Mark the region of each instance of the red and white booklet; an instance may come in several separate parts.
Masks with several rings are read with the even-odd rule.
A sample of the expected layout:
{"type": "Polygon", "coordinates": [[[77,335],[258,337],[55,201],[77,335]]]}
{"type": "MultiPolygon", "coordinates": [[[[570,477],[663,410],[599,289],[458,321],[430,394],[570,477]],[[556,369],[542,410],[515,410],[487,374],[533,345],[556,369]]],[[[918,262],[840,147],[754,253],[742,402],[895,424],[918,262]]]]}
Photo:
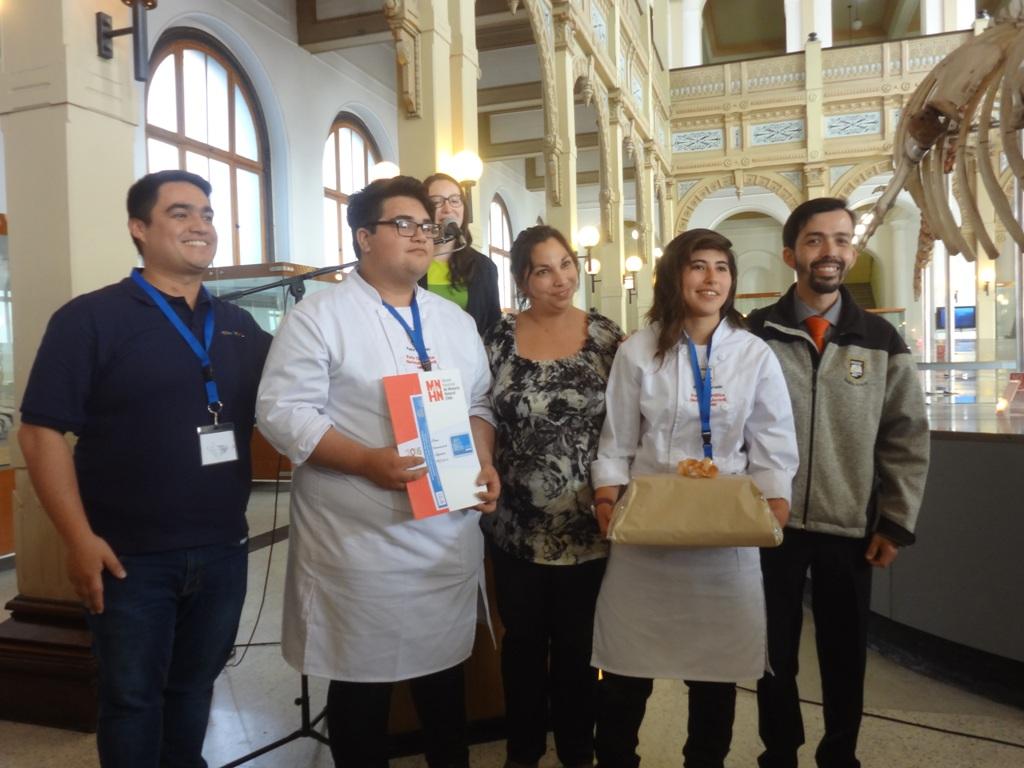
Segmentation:
{"type": "Polygon", "coordinates": [[[422,458],[428,470],[424,476],[406,485],[414,517],[421,518],[474,506],[481,502],[475,493],[486,488],[476,483],[480,469],[469,421],[469,413],[459,370],[437,370],[383,377],[383,384],[394,431],[398,453],[403,456],[414,455],[422,458]]]}

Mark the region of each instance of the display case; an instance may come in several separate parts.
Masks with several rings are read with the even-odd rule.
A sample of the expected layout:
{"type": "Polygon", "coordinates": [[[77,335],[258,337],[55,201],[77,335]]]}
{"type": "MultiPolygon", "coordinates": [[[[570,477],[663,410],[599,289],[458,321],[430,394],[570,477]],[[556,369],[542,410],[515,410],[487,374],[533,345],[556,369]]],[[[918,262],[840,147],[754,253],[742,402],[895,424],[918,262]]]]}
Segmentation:
{"type": "Polygon", "coordinates": [[[272,334],[276,333],[283,316],[296,300],[296,295],[309,295],[342,281],[347,270],[321,274],[323,269],[289,262],[274,262],[259,264],[212,268],[208,270],[204,285],[211,294],[223,298],[245,291],[261,288],[265,289],[236,298],[231,298],[232,302],[249,312],[264,330],[272,334]],[[292,280],[292,285],[269,287],[283,280],[292,280]],[[303,276],[310,276],[303,280],[303,276]]]}

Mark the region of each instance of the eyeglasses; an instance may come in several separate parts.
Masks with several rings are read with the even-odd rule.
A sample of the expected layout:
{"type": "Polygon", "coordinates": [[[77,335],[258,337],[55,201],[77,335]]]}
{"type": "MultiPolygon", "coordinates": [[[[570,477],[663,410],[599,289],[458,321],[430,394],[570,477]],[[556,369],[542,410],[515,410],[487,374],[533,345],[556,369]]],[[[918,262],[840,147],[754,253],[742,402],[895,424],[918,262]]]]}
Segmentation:
{"type": "Polygon", "coordinates": [[[411,238],[417,230],[431,238],[437,237],[440,233],[441,229],[438,224],[431,222],[417,222],[411,219],[402,219],[398,219],[368,222],[369,225],[381,225],[390,224],[395,226],[397,233],[401,236],[411,238]]]}
{"type": "Polygon", "coordinates": [[[446,197],[438,195],[430,196],[429,199],[435,207],[441,207],[446,201],[452,208],[461,208],[463,205],[463,200],[460,194],[453,194],[446,197]]]}

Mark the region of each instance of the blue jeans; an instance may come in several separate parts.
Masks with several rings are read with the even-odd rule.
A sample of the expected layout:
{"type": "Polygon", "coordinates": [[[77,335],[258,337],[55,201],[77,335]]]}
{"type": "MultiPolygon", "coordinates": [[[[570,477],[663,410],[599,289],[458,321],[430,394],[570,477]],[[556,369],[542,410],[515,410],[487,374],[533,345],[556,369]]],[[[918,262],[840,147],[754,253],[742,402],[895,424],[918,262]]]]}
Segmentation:
{"type": "Polygon", "coordinates": [[[123,581],[104,572],[104,613],[89,616],[94,652],[98,661],[99,709],[97,744],[102,768],[206,768],[201,753],[208,720],[214,682],[228,658],[235,639],[246,589],[248,556],[245,542],[120,557],[127,574],[123,581]]]}

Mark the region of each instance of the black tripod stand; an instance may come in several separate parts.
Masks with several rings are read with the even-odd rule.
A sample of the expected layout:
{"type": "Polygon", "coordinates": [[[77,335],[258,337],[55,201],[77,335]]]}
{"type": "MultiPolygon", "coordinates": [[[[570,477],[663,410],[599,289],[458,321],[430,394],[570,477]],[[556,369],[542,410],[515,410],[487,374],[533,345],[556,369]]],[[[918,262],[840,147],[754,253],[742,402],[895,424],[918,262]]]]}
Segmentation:
{"type": "MultiPolygon", "coordinates": [[[[328,738],[314,729],[326,716],[326,707],[311,719],[308,676],[303,673],[300,677],[300,696],[294,700],[294,704],[300,707],[300,727],[288,735],[226,764],[221,768],[235,768],[300,738],[310,737],[324,744],[329,744],[328,738]]],[[[267,284],[226,294],[220,298],[226,301],[233,301],[245,296],[285,286],[297,304],[305,294],[305,281],[320,276],[354,266],[359,262],[350,262],[345,264],[328,266],[302,274],[289,277],[267,284]]]]}
{"type": "Polygon", "coordinates": [[[293,701],[300,708],[300,727],[290,734],[226,764],[221,768],[235,768],[300,738],[310,737],[324,744],[329,744],[329,739],[314,728],[326,716],[326,707],[316,717],[311,719],[311,714],[307,675],[301,674],[301,695],[293,701]]]}

